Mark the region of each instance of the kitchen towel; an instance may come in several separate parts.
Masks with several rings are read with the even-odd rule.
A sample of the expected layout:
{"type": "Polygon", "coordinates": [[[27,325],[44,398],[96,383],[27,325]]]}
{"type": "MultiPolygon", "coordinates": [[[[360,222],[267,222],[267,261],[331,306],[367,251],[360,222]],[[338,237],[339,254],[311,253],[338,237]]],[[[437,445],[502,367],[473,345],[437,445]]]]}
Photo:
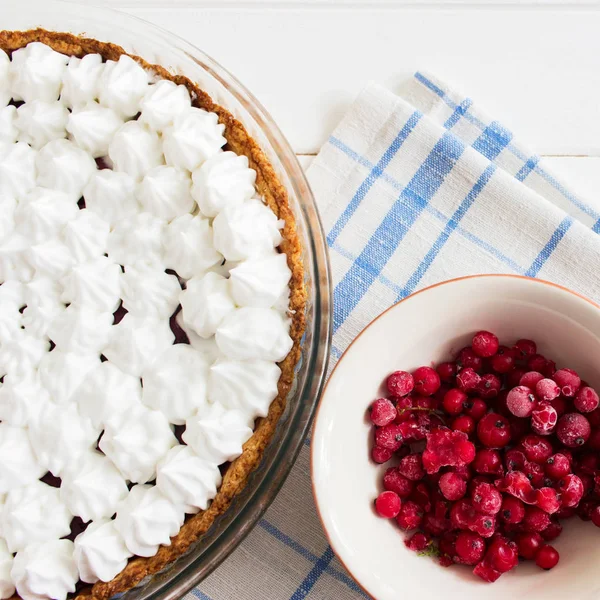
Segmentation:
{"type": "MultiPolygon", "coordinates": [[[[594,201],[577,197],[544,168],[543,161],[518,141],[508,129],[481,113],[470,99],[457,94],[430,76],[418,73],[396,95],[372,83],[358,97],[311,165],[308,175],[323,221],[329,246],[333,280],[333,338],[331,368],[348,345],[369,322],[389,306],[421,288],[449,278],[480,273],[513,273],[552,280],[600,302],[600,196],[594,201]]],[[[366,596],[344,570],[329,547],[317,517],[311,491],[309,461],[310,443],[308,439],[289,478],[263,519],[225,563],[188,595],[189,600],[350,600],[366,596]]]]}

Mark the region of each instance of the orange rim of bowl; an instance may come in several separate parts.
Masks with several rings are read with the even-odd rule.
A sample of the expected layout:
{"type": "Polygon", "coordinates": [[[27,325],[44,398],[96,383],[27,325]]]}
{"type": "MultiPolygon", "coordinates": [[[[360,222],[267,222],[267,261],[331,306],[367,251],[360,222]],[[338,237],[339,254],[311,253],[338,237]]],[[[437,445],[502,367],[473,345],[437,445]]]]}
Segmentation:
{"type": "MultiPolygon", "coordinates": [[[[313,425],[313,432],[317,425],[323,400],[326,395],[329,383],[339,365],[355,343],[373,324],[397,306],[414,297],[438,287],[466,280],[481,278],[508,278],[526,280],[556,288],[571,294],[585,301],[600,310],[600,305],[585,296],[566,287],[546,280],[513,274],[496,274],[481,274],[464,276],[442,281],[417,291],[397,302],[385,310],[366,325],[343,352],[324,385],[316,410],[313,425]]],[[[339,561],[355,583],[369,598],[374,598],[357,578],[342,559],[337,551],[325,524],[318,501],[314,480],[315,449],[311,443],[310,465],[311,483],[312,492],[317,514],[327,541],[339,561]]]]}

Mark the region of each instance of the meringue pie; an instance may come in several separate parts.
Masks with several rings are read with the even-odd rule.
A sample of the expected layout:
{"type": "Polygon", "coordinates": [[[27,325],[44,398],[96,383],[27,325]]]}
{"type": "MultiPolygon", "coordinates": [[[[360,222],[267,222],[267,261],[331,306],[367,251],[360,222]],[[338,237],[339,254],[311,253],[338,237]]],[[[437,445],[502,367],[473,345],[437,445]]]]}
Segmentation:
{"type": "Polygon", "coordinates": [[[16,593],[24,600],[62,599],[75,595],[104,599],[131,588],[184,553],[228,507],[258,463],[284,409],[303,333],[305,299],[300,245],[285,191],[263,153],[237,120],[188,79],[126,53],[118,46],[63,33],[35,30],[0,34],[0,377],[0,600],[16,593]]]}

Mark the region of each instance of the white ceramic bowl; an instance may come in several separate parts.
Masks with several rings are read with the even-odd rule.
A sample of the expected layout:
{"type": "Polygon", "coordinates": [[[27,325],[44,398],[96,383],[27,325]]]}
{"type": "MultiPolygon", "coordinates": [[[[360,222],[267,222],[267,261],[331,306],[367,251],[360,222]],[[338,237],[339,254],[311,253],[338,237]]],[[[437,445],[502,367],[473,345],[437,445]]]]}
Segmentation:
{"type": "Polygon", "coordinates": [[[354,341],[339,361],[331,376],[321,399],[312,440],[312,477],[317,508],[332,548],[358,583],[377,600],[396,600],[403,598],[458,600],[474,599],[499,600],[519,599],[542,600],[573,598],[588,600],[600,598],[600,529],[575,517],[566,522],[565,531],[554,543],[561,556],[558,566],[546,573],[530,562],[521,565],[492,584],[485,584],[466,567],[458,566],[443,568],[430,558],[420,556],[404,547],[404,536],[394,522],[379,518],[373,510],[373,500],[381,490],[381,477],[387,465],[375,465],[369,457],[373,434],[366,415],[369,404],[382,393],[381,385],[388,374],[398,369],[407,370],[448,359],[456,351],[467,344],[475,331],[485,329],[495,332],[503,343],[510,343],[521,337],[535,339],[540,352],[556,360],[557,365],[575,368],[591,385],[600,386],[600,307],[569,290],[547,282],[508,275],[484,275],[453,280],[422,290],[394,306],[372,322],[354,341]]]}

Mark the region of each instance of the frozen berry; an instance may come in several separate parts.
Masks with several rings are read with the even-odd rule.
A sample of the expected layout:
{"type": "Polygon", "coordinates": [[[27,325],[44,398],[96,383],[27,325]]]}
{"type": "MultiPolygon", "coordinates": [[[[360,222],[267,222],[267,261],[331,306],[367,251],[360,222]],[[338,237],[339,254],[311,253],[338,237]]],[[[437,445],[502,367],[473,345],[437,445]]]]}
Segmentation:
{"type": "Polygon", "coordinates": [[[551,487],[543,487],[536,490],[536,506],[548,514],[553,514],[559,510],[561,505],[556,490],[551,487]]]}
{"type": "Polygon", "coordinates": [[[405,371],[396,371],[387,378],[386,385],[388,390],[391,395],[402,397],[408,395],[413,390],[414,384],[413,375],[405,371]]]}
{"type": "Polygon", "coordinates": [[[502,460],[498,451],[493,449],[485,448],[481,448],[477,452],[474,460],[472,464],[473,469],[478,473],[482,474],[501,475],[503,474],[502,460]]]}
{"type": "Polygon", "coordinates": [[[600,404],[600,399],[598,393],[593,388],[585,386],[579,389],[575,396],[574,405],[577,410],[583,413],[589,413],[597,409],[600,404]]]}
{"type": "Polygon", "coordinates": [[[582,415],[578,413],[568,413],[559,418],[556,428],[556,434],[561,443],[568,447],[573,448],[583,445],[588,439],[591,432],[591,428],[588,420],[582,415]]]}
{"type": "Polygon", "coordinates": [[[565,368],[556,371],[553,376],[553,378],[562,393],[566,397],[574,397],[581,384],[581,380],[578,374],[572,369],[565,368]]]}
{"type": "Polygon", "coordinates": [[[397,516],[401,507],[401,499],[397,494],[391,491],[383,491],[377,498],[375,502],[375,507],[378,514],[384,518],[393,518],[397,516]]]}
{"type": "Polygon", "coordinates": [[[536,384],[544,378],[543,374],[536,371],[528,371],[520,378],[519,385],[525,386],[534,391],[536,384]]]}
{"type": "Polygon", "coordinates": [[[442,362],[435,368],[440,378],[444,382],[449,383],[453,382],[458,370],[456,363],[452,362],[442,362]]]}
{"type": "Polygon", "coordinates": [[[594,451],[600,451],[600,429],[592,429],[591,433],[587,443],[589,448],[594,451]]]}
{"type": "Polygon", "coordinates": [[[479,439],[483,445],[492,448],[501,448],[507,445],[510,441],[511,437],[509,423],[505,417],[496,413],[488,413],[478,422],[477,433],[479,439]]]}
{"type": "Polygon", "coordinates": [[[557,482],[557,488],[561,495],[561,502],[563,507],[576,507],[584,495],[584,486],[581,478],[573,474],[567,474],[557,482]]]}
{"type": "Polygon", "coordinates": [[[557,414],[557,418],[558,418],[567,412],[568,406],[567,402],[565,398],[560,396],[550,402],[550,404],[555,410],[557,414]]]}
{"type": "Polygon", "coordinates": [[[470,368],[477,372],[481,371],[483,365],[483,361],[481,357],[477,356],[471,347],[464,347],[459,353],[456,360],[457,365],[461,368],[470,368]]]}
{"type": "Polygon", "coordinates": [[[535,558],[536,564],[541,568],[547,570],[551,569],[557,565],[559,561],[559,554],[556,549],[549,545],[543,545],[538,551],[535,558]]]}
{"type": "Polygon", "coordinates": [[[464,433],[456,431],[437,430],[427,434],[427,443],[422,455],[423,466],[429,474],[437,472],[443,466],[462,466],[473,461],[475,454],[475,448],[464,433]]]}
{"type": "Polygon", "coordinates": [[[471,368],[464,368],[459,371],[456,378],[456,382],[459,389],[467,393],[475,392],[480,381],[480,376],[471,368]]]}
{"type": "Polygon", "coordinates": [[[525,360],[537,353],[537,347],[535,342],[531,340],[527,339],[519,339],[515,344],[513,348],[519,360],[525,360]]]}
{"type": "Polygon", "coordinates": [[[475,422],[473,418],[467,415],[460,415],[452,421],[451,428],[456,431],[461,431],[468,435],[470,435],[474,432],[475,428],[475,422]]]}
{"type": "Polygon", "coordinates": [[[522,385],[520,385],[509,391],[506,399],[507,409],[514,415],[522,418],[530,416],[536,404],[536,398],[531,389],[522,385]]]}
{"type": "Polygon", "coordinates": [[[406,531],[417,529],[421,524],[424,512],[422,507],[413,501],[407,500],[402,502],[399,513],[396,517],[396,522],[400,528],[406,531]]]}
{"type": "Polygon", "coordinates": [[[421,532],[415,532],[409,539],[405,541],[406,546],[411,550],[418,552],[422,552],[430,545],[431,541],[430,537],[425,534],[421,532]]]}
{"type": "Polygon", "coordinates": [[[464,409],[464,405],[468,398],[465,392],[457,388],[452,388],[444,396],[442,404],[445,412],[451,415],[459,415],[464,409]]]}
{"type": "Polygon", "coordinates": [[[492,583],[496,581],[502,574],[500,571],[498,571],[491,566],[487,560],[483,560],[474,567],[473,573],[478,576],[483,580],[487,582],[492,583]]]}
{"type": "Polygon", "coordinates": [[[531,532],[542,532],[550,523],[550,517],[546,512],[536,506],[527,506],[525,510],[525,516],[522,522],[523,530],[531,532]]]}
{"type": "Polygon", "coordinates": [[[493,374],[486,374],[481,376],[479,383],[476,387],[476,392],[482,397],[480,398],[489,399],[493,398],[497,396],[501,388],[501,382],[498,376],[493,374]]]}
{"type": "Polygon", "coordinates": [[[527,373],[527,370],[522,368],[517,367],[514,368],[506,374],[506,384],[507,388],[511,389],[516,386],[520,385],[521,378],[527,373]]]}
{"type": "Polygon", "coordinates": [[[407,498],[413,489],[414,483],[402,475],[401,475],[397,467],[389,467],[386,471],[383,477],[383,485],[384,489],[395,493],[402,499],[407,498]]]}
{"type": "Polygon", "coordinates": [[[498,537],[491,542],[486,554],[486,559],[494,569],[502,573],[509,571],[518,564],[518,555],[516,543],[515,543],[501,537],[498,537]]]}
{"type": "Polygon", "coordinates": [[[594,476],[600,465],[600,457],[595,453],[588,453],[581,455],[578,459],[578,469],[582,472],[594,476]]]}
{"type": "Polygon", "coordinates": [[[525,515],[525,507],[522,501],[513,496],[505,495],[503,498],[499,516],[505,523],[516,524],[521,522],[525,515]]]}
{"type": "Polygon", "coordinates": [[[531,414],[531,428],[537,435],[550,435],[556,428],[558,421],[558,414],[555,408],[550,404],[546,402],[541,402],[536,405],[531,414]]]}
{"type": "Polygon", "coordinates": [[[381,397],[373,402],[370,408],[370,418],[374,425],[379,426],[385,426],[392,422],[396,417],[397,414],[395,405],[389,400],[381,397]]]}
{"type": "Polygon", "coordinates": [[[503,374],[510,372],[514,368],[515,360],[514,352],[509,348],[505,346],[500,346],[495,356],[491,357],[490,362],[491,369],[496,373],[503,374]]]}
{"type": "Polygon", "coordinates": [[[591,520],[595,526],[600,527],[600,506],[597,506],[592,510],[591,515],[591,520]]]}
{"type": "Polygon", "coordinates": [[[453,472],[448,472],[441,476],[438,484],[441,492],[446,499],[451,501],[455,501],[465,496],[467,488],[466,480],[453,472]]]}
{"type": "Polygon", "coordinates": [[[479,356],[485,358],[493,356],[497,351],[499,347],[499,343],[498,339],[494,334],[487,331],[479,331],[474,335],[472,342],[472,348],[474,353],[479,356]]]}
{"type": "Polygon", "coordinates": [[[553,480],[557,481],[569,474],[571,470],[571,464],[567,457],[561,453],[556,453],[547,459],[545,466],[545,473],[553,480]]]}
{"type": "Polygon", "coordinates": [[[441,384],[440,378],[437,372],[433,368],[424,366],[415,370],[413,374],[414,382],[414,391],[424,396],[429,396],[435,393],[439,388],[441,384]]]}
{"type": "Polygon", "coordinates": [[[399,461],[398,470],[401,475],[412,481],[419,481],[424,478],[425,472],[422,463],[421,454],[410,454],[399,461]]]}
{"type": "Polygon", "coordinates": [[[468,531],[461,531],[456,538],[455,545],[455,551],[462,564],[471,565],[475,565],[482,560],[485,553],[486,547],[484,539],[476,533],[468,531]]]}
{"type": "Polygon", "coordinates": [[[524,453],[518,449],[514,448],[505,452],[504,457],[505,464],[507,471],[522,471],[524,467],[527,460],[524,453]]]}
{"type": "Polygon", "coordinates": [[[553,449],[552,445],[548,440],[537,435],[528,435],[521,440],[520,445],[528,461],[530,461],[541,464],[545,463],[553,454],[553,449]]]}
{"type": "Polygon", "coordinates": [[[525,532],[520,534],[516,539],[519,554],[526,560],[533,560],[535,557],[539,549],[543,544],[543,540],[540,534],[536,532],[525,532]]]}
{"type": "Polygon", "coordinates": [[[551,379],[545,378],[537,382],[535,389],[535,393],[537,397],[540,401],[544,401],[548,402],[552,400],[560,395],[560,389],[558,385],[551,379]]]}
{"type": "MultiPolygon", "coordinates": [[[[600,427],[600,408],[597,408],[597,409],[586,415],[589,421],[591,426],[594,428],[600,427]]],[[[584,387],[590,387],[588,386],[581,386],[584,387]]]]}
{"type": "Polygon", "coordinates": [[[393,423],[380,428],[376,429],[375,434],[375,445],[394,451],[399,449],[403,442],[403,436],[401,426],[393,423]]]}
{"type": "Polygon", "coordinates": [[[545,477],[544,468],[539,464],[528,461],[527,460],[523,468],[523,472],[531,482],[534,487],[539,487],[543,485],[545,477]]]}
{"type": "Polygon", "coordinates": [[[535,501],[535,491],[530,480],[529,480],[525,474],[519,471],[511,471],[502,479],[495,482],[495,484],[499,491],[507,493],[519,499],[527,504],[533,504],[535,501]]]}
{"type": "Polygon", "coordinates": [[[546,378],[552,378],[554,375],[557,369],[556,368],[556,364],[553,360],[547,359],[544,367],[542,370],[542,372],[546,378]]]}
{"type": "Polygon", "coordinates": [[[545,357],[539,354],[535,354],[530,356],[527,360],[527,367],[532,371],[537,371],[542,373],[546,367],[547,361],[545,357]]]}
{"type": "Polygon", "coordinates": [[[487,412],[488,408],[485,402],[480,398],[475,397],[470,399],[465,406],[465,414],[471,417],[476,421],[479,421],[487,412]]]}
{"type": "Polygon", "coordinates": [[[484,514],[495,515],[500,511],[502,503],[502,496],[495,487],[488,483],[479,483],[475,487],[471,496],[472,504],[475,509],[484,514]]]}
{"type": "Polygon", "coordinates": [[[371,454],[373,461],[379,464],[382,464],[390,460],[393,454],[392,450],[388,448],[384,448],[380,446],[375,445],[372,449],[371,454]]]}
{"type": "Polygon", "coordinates": [[[558,522],[552,521],[548,527],[541,533],[542,538],[547,542],[553,541],[555,539],[559,537],[562,532],[562,525],[558,522]]]}
{"type": "Polygon", "coordinates": [[[410,494],[409,499],[417,504],[422,507],[424,512],[429,512],[431,509],[431,502],[429,490],[426,484],[422,483],[418,483],[410,494]]]}

